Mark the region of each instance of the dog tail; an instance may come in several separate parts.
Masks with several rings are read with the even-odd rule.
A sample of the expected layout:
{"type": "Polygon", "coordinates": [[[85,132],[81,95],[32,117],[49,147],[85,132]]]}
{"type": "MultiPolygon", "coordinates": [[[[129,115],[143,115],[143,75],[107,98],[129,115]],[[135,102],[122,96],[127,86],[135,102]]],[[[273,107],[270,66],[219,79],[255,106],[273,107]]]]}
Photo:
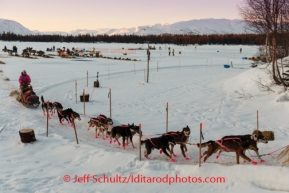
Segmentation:
{"type": "Polygon", "coordinates": [[[214,142],[215,141],[210,140],[210,141],[203,143],[201,143],[201,147],[199,143],[196,144],[198,148],[199,147],[203,148],[209,146],[210,144],[214,142]]]}
{"type": "Polygon", "coordinates": [[[288,151],[289,153],[289,147],[288,147],[282,151],[277,157],[275,160],[276,161],[278,161],[279,160],[287,154],[288,151]]]}
{"type": "Polygon", "coordinates": [[[44,99],[42,95],[41,94],[41,99],[42,103],[44,103],[44,99]]]}

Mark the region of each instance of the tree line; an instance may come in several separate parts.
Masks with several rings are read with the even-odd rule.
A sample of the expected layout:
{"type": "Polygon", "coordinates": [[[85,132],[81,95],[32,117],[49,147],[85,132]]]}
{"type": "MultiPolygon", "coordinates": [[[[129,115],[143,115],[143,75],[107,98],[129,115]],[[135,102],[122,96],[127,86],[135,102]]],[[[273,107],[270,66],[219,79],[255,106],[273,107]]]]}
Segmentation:
{"type": "Polygon", "coordinates": [[[77,42],[94,43],[98,42],[115,43],[141,43],[148,42],[156,44],[165,44],[188,45],[197,44],[201,45],[208,44],[221,44],[234,45],[238,44],[247,45],[264,45],[266,34],[222,34],[200,35],[176,35],[168,34],[139,36],[141,35],[95,35],[87,34],[83,35],[81,34],[73,36],[74,35],[61,35],[57,34],[49,35],[39,35],[41,34],[33,35],[22,35],[8,32],[4,33],[0,34],[0,40],[7,41],[37,42],[77,42]]]}

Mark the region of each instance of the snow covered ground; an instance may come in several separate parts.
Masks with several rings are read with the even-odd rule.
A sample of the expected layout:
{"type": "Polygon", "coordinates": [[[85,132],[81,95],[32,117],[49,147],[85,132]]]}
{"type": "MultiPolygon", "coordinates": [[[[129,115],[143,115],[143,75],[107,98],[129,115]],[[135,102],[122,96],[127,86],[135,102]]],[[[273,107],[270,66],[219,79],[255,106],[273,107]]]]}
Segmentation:
{"type": "MultiPolygon", "coordinates": [[[[269,84],[270,80],[264,69],[267,65],[261,65],[256,68],[250,68],[250,60],[242,60],[242,57],[253,57],[257,52],[257,47],[251,46],[184,46],[168,45],[150,45],[163,50],[151,50],[149,84],[145,80],[145,71],[147,63],[145,50],[137,50],[135,54],[124,55],[106,52],[103,56],[131,58],[141,61],[124,61],[99,58],[80,58],[70,59],[57,57],[30,59],[12,56],[0,51],[0,60],[7,64],[0,64],[0,128],[5,126],[0,135],[0,150],[1,154],[0,165],[0,192],[162,192],[246,192],[278,192],[289,191],[288,179],[289,175],[288,166],[281,167],[274,159],[288,143],[288,132],[289,96],[280,87],[272,86],[273,92],[262,92],[256,83],[260,76],[263,84],[269,84]],[[168,131],[179,131],[187,125],[191,128],[190,143],[198,143],[200,122],[203,124],[204,141],[221,139],[224,135],[249,134],[257,127],[256,112],[259,111],[259,129],[273,131],[276,139],[266,144],[258,144],[260,154],[265,161],[256,166],[246,162],[236,166],[234,153],[223,153],[217,161],[212,155],[204,165],[198,167],[198,148],[189,144],[187,155],[191,160],[187,161],[182,157],[178,146],[174,147],[177,155],[175,164],[155,150],[151,154],[152,160],[143,159],[139,161],[138,136],[134,136],[133,140],[137,148],[133,149],[130,144],[125,151],[116,144],[109,144],[108,140],[95,139],[93,129],[87,130],[89,117],[95,116],[99,114],[110,115],[108,93],[111,88],[112,110],[114,125],[133,123],[142,124],[143,138],[150,138],[166,132],[166,103],[168,103],[168,131]],[[49,134],[46,138],[46,119],[40,107],[36,109],[27,109],[8,94],[18,88],[18,77],[24,68],[31,77],[33,88],[38,96],[43,95],[45,100],[58,101],[66,108],[70,108],[81,114],[81,121],[76,121],[79,144],[76,144],[74,130],[68,125],[61,125],[56,114],[49,121],[49,134]],[[34,130],[37,141],[32,144],[22,144],[19,135],[19,130],[30,127],[34,130]],[[83,103],[79,102],[79,96],[83,89],[90,94],[90,101],[85,104],[86,111],[84,116],[83,103]],[[105,183],[105,177],[117,177],[121,177],[118,182],[105,183]],[[101,88],[92,87],[98,71],[101,88]],[[175,56],[168,56],[167,46],[175,49],[175,56]],[[223,65],[232,63],[234,68],[225,69],[223,65]],[[75,91],[75,79],[77,83],[77,97],[75,91]],[[204,182],[208,176],[211,182],[204,182]],[[275,150],[274,155],[267,155],[275,150]],[[216,181],[222,178],[225,182],[216,181]],[[243,53],[238,51],[242,47],[243,53]],[[197,178],[202,180],[196,182],[197,178]]],[[[17,46],[19,51],[27,47],[45,51],[53,46],[70,48],[74,47],[120,49],[146,47],[148,45],[132,44],[103,44],[10,42],[0,42],[0,48],[17,46]]],[[[256,161],[255,152],[246,151],[246,155],[256,161]]]]}

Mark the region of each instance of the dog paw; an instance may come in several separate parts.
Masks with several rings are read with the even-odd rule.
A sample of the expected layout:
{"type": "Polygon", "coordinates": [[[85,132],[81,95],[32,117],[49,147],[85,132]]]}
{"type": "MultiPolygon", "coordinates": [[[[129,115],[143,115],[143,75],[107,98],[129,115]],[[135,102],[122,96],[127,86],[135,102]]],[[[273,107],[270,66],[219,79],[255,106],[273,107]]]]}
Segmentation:
{"type": "Polygon", "coordinates": [[[266,161],[262,159],[261,158],[260,162],[263,163],[266,161]]]}
{"type": "Polygon", "coordinates": [[[90,128],[87,128],[87,130],[90,130],[90,128]]]}
{"type": "Polygon", "coordinates": [[[217,160],[219,157],[219,155],[217,155],[216,158],[217,160]]]}
{"type": "Polygon", "coordinates": [[[105,140],[104,136],[102,139],[103,140],[105,140]]]}
{"type": "Polygon", "coordinates": [[[150,158],[146,155],[144,155],[145,158],[149,160],[151,160],[151,158],[150,158]]]}
{"type": "Polygon", "coordinates": [[[186,157],[185,158],[186,161],[190,160],[190,158],[186,157]]]}
{"type": "Polygon", "coordinates": [[[254,165],[257,165],[258,163],[254,161],[252,161],[250,162],[254,165]]]}
{"type": "Polygon", "coordinates": [[[136,148],[134,145],[133,148],[136,148]]]}
{"type": "Polygon", "coordinates": [[[172,162],[176,162],[176,160],[171,158],[170,161],[172,162]]]}
{"type": "Polygon", "coordinates": [[[109,136],[106,136],[107,139],[109,136]]]}
{"type": "Polygon", "coordinates": [[[200,155],[200,158],[203,158],[203,155],[200,155]]]}
{"type": "Polygon", "coordinates": [[[109,143],[112,144],[112,140],[110,140],[109,143]]]}
{"type": "Polygon", "coordinates": [[[95,138],[98,138],[97,134],[96,136],[95,134],[95,138]]]}
{"type": "Polygon", "coordinates": [[[161,155],[163,151],[161,150],[159,152],[161,155]]]}

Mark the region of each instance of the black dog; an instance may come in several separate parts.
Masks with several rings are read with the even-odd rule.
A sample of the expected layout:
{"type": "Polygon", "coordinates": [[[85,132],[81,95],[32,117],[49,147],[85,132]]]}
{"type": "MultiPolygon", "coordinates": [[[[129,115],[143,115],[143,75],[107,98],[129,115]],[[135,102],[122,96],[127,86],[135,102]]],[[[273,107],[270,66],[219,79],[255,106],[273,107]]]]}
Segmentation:
{"type": "MultiPolygon", "coordinates": [[[[180,148],[182,152],[183,157],[184,155],[185,160],[189,160],[188,156],[187,158],[185,152],[187,149],[186,145],[189,139],[190,133],[190,128],[187,126],[182,129],[182,132],[168,132],[162,135],[169,135],[173,137],[176,143],[180,145],[180,148]]],[[[176,157],[176,156],[173,151],[174,146],[172,143],[171,146],[170,153],[176,157]]]]}
{"type": "Polygon", "coordinates": [[[132,144],[132,147],[135,148],[135,147],[132,140],[133,135],[135,135],[135,133],[140,133],[140,129],[139,126],[134,125],[134,122],[131,126],[130,124],[126,125],[116,126],[111,129],[110,136],[110,145],[112,142],[112,138],[116,138],[115,139],[118,143],[119,146],[120,144],[121,143],[117,140],[121,137],[122,137],[123,143],[123,148],[124,150],[126,145],[125,143],[125,139],[127,139],[127,146],[129,142],[128,140],[129,138],[132,144]]]}
{"type": "Polygon", "coordinates": [[[161,149],[168,158],[173,162],[175,162],[175,160],[167,153],[167,149],[169,152],[169,146],[172,145],[176,145],[175,139],[170,135],[163,135],[157,138],[153,138],[144,140],[141,141],[141,145],[145,144],[146,151],[145,149],[144,153],[144,157],[147,157],[145,158],[150,159],[149,157],[148,157],[152,150],[155,149],[161,149]]]}
{"type": "Polygon", "coordinates": [[[54,102],[52,105],[53,113],[55,113],[55,109],[57,111],[62,111],[63,109],[63,108],[62,104],[58,102],[54,102]]]}
{"type": "MultiPolygon", "coordinates": [[[[63,123],[61,123],[65,120],[63,119],[66,119],[69,125],[72,124],[72,116],[75,118],[73,119],[78,119],[80,121],[81,119],[79,114],[75,112],[70,108],[60,111],[57,111],[57,112],[59,119],[60,122],[63,126],[63,123]]],[[[72,126],[74,125],[70,125],[72,126]]]]}
{"type": "Polygon", "coordinates": [[[42,95],[41,98],[42,104],[42,108],[44,116],[46,116],[46,110],[50,119],[50,117],[48,111],[52,112],[51,113],[51,116],[52,114],[53,116],[52,111],[53,106],[51,102],[49,102],[49,100],[45,102],[44,103],[44,99],[42,95]]]}

